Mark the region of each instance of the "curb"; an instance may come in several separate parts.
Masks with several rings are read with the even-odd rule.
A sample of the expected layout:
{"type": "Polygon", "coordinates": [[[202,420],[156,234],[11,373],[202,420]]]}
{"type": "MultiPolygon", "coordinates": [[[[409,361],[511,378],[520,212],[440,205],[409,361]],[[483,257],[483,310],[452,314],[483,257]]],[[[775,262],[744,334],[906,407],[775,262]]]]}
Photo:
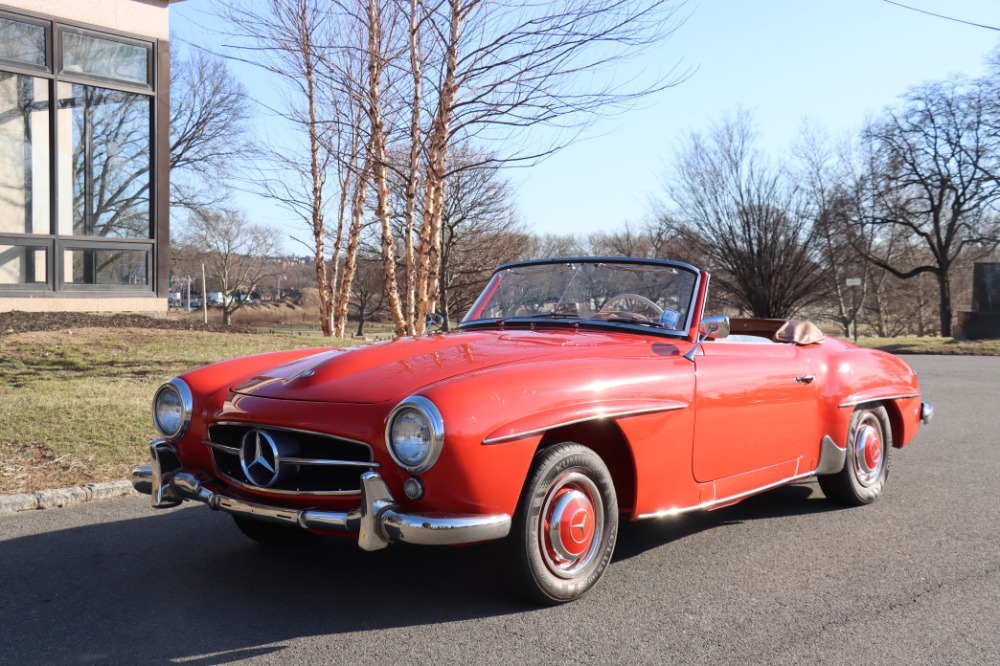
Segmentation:
{"type": "Polygon", "coordinates": [[[95,500],[102,500],[130,496],[137,496],[141,494],[134,490],[130,481],[111,481],[113,482],[93,483],[78,487],[35,491],[34,493],[0,495],[0,515],[12,514],[25,511],[73,506],[95,500]]]}

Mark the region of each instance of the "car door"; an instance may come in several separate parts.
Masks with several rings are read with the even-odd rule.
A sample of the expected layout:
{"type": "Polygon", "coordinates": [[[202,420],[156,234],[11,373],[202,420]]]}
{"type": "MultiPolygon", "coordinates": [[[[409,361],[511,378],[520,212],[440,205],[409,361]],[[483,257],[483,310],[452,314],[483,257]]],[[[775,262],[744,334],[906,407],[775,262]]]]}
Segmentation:
{"type": "Polygon", "coordinates": [[[790,343],[775,343],[760,338],[760,343],[723,340],[705,342],[695,361],[696,370],[695,425],[693,455],[693,474],[698,482],[709,482],[794,461],[814,451],[821,437],[819,430],[819,387],[809,362],[799,347],[790,343]]]}

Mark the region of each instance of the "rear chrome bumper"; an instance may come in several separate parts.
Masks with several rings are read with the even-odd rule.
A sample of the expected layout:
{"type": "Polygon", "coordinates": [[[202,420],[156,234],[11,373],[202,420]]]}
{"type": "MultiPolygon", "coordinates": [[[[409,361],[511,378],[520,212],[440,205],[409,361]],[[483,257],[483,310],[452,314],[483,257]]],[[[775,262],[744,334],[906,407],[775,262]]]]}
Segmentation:
{"type": "Polygon", "coordinates": [[[361,507],[348,512],[338,512],[309,509],[298,510],[265,505],[234,498],[208,489],[204,484],[207,480],[184,470],[173,446],[161,439],[150,444],[152,464],[136,467],[132,472],[131,482],[136,490],[150,495],[153,508],[175,507],[186,499],[199,501],[214,509],[242,516],[304,529],[357,534],[359,547],[372,552],[386,547],[393,541],[424,545],[450,545],[474,543],[504,538],[511,530],[511,517],[506,514],[476,515],[442,514],[431,515],[400,513],[390,490],[378,473],[368,471],[361,476],[361,507]]]}
{"type": "Polygon", "coordinates": [[[932,405],[926,402],[921,403],[920,419],[923,424],[929,424],[933,417],[934,413],[934,409],[932,405]]]}

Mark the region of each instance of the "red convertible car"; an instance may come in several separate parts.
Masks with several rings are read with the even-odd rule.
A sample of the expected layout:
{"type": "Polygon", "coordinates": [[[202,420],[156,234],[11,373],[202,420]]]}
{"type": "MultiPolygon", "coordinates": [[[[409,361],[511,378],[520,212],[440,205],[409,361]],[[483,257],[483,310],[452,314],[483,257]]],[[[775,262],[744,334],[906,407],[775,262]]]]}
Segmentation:
{"type": "Polygon", "coordinates": [[[897,357],[827,337],[810,322],[703,317],[710,275],[680,262],[611,258],[578,258],[511,263],[498,269],[456,330],[343,349],[305,349],[259,355],[215,364],[170,380],[155,393],[152,416],[161,438],[151,444],[152,464],[133,471],[133,484],[161,508],[192,499],[230,514],[247,537],[266,544],[296,543],[322,535],[348,535],[369,551],[397,542],[432,545],[505,540],[511,572],[529,596],[550,604],[577,599],[598,582],[612,557],[620,520],[641,520],[730,505],[758,492],[814,476],[828,499],[853,506],[873,502],[885,488],[893,449],[905,446],[932,416],[912,369],[897,357]]]}

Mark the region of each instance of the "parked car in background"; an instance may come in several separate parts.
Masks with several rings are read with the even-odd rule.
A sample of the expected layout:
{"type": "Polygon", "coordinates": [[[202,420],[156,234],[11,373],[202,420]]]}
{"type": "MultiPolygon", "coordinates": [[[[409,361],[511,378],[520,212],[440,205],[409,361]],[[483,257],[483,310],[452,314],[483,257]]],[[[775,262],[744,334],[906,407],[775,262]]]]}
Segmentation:
{"type": "Polygon", "coordinates": [[[264,544],[298,543],[313,535],[347,535],[368,551],[399,543],[450,545],[502,540],[513,579],[528,596],[548,604],[578,599],[598,582],[612,558],[620,521],[652,519],[726,506],[776,486],[816,476],[828,499],[857,506],[874,501],[885,489],[893,450],[909,443],[932,414],[911,368],[897,357],[827,337],[809,322],[704,317],[710,275],[684,263],[643,259],[577,258],[514,263],[500,267],[457,329],[348,349],[298,349],[217,363],[170,380],[155,393],[152,413],[161,438],[151,444],[152,463],[133,471],[134,487],[151,494],[153,507],[169,507],[190,499],[231,514],[245,535],[264,544]]]}

